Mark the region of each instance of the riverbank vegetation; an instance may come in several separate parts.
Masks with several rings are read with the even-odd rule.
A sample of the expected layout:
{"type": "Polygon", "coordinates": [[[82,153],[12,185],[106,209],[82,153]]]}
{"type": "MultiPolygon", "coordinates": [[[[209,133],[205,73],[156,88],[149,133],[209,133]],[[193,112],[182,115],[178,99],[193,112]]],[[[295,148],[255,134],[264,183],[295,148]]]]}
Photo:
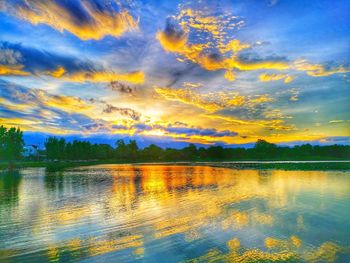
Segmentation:
{"type": "Polygon", "coordinates": [[[243,148],[225,148],[221,146],[211,146],[207,148],[201,147],[197,147],[191,144],[181,149],[168,148],[164,149],[153,144],[142,149],[138,147],[136,141],[130,140],[127,144],[122,140],[117,140],[115,148],[105,144],[92,144],[86,141],[79,141],[67,142],[62,138],[60,139],[51,137],[45,142],[46,150],[46,155],[48,160],[114,160],[120,162],[145,162],[200,161],[228,161],[251,160],[345,160],[350,159],[350,146],[339,145],[325,146],[313,146],[309,144],[291,147],[282,147],[262,140],[258,140],[254,147],[249,149],[243,148]]]}
{"type": "Polygon", "coordinates": [[[280,146],[262,140],[258,140],[253,148],[227,148],[220,146],[197,147],[193,144],[189,144],[188,146],[181,149],[168,148],[164,149],[154,144],[144,148],[139,148],[135,140],[131,140],[127,142],[118,139],[114,147],[107,144],[93,144],[87,141],[83,141],[75,140],[71,142],[67,142],[64,138],[50,137],[45,141],[45,149],[41,151],[40,160],[32,161],[33,159],[25,158],[21,155],[24,144],[22,131],[17,128],[6,128],[0,125],[0,168],[13,167],[16,162],[16,167],[46,167],[53,170],[76,166],[91,165],[106,163],[149,163],[172,162],[189,163],[193,164],[206,162],[215,163],[224,163],[219,166],[227,166],[235,168],[272,168],[279,169],[279,167],[287,169],[350,169],[349,163],[341,163],[323,164],[319,162],[311,164],[305,164],[270,163],[258,164],[253,161],[319,161],[350,160],[350,146],[341,145],[321,146],[314,146],[307,144],[292,147],[280,146]],[[222,162],[238,162],[240,161],[252,161],[252,163],[228,164],[222,162]]]}

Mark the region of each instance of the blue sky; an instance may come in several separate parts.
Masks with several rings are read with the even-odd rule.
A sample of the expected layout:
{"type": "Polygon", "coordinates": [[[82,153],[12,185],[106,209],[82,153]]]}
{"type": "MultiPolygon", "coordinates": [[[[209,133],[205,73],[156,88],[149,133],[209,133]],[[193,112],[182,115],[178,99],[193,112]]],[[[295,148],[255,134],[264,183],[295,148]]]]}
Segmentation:
{"type": "Polygon", "coordinates": [[[8,1],[0,2],[0,124],[7,126],[18,126],[33,137],[42,138],[49,134],[92,139],[136,138],[141,144],[150,141],[175,146],[191,142],[204,145],[249,145],[260,138],[276,143],[291,145],[308,142],[320,144],[340,143],[349,145],[350,127],[349,105],[350,67],[350,1],[123,1],[8,1]]]}

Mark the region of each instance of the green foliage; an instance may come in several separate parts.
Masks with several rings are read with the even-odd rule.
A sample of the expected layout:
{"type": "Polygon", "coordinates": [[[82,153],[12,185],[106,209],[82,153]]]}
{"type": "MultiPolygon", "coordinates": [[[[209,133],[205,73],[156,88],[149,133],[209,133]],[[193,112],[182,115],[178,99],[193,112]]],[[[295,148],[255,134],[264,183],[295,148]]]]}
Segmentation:
{"type": "Polygon", "coordinates": [[[147,162],[180,161],[226,161],[249,160],[323,160],[346,159],[350,159],[350,146],[335,145],[329,146],[313,146],[309,144],[292,147],[281,147],[263,140],[258,140],[254,147],[250,149],[240,148],[225,148],[221,146],[211,146],[207,148],[202,147],[198,148],[192,144],[182,149],[173,149],[171,148],[163,149],[153,144],[140,150],[135,140],[131,140],[125,143],[123,140],[118,140],[114,149],[109,145],[103,144],[92,144],[86,141],[75,141],[67,143],[63,138],[59,139],[54,137],[49,137],[45,143],[47,156],[48,160],[113,160],[119,162],[147,162]]]}
{"type": "Polygon", "coordinates": [[[276,158],[278,154],[278,149],[277,145],[273,144],[259,138],[255,145],[253,150],[252,155],[256,158],[260,159],[264,159],[266,156],[270,158],[276,158]]]}
{"type": "Polygon", "coordinates": [[[15,161],[20,159],[24,144],[22,131],[18,128],[13,127],[9,128],[9,129],[3,126],[0,126],[0,160],[9,161],[15,161]]]}
{"type": "Polygon", "coordinates": [[[49,137],[45,143],[46,152],[46,156],[48,160],[90,160],[94,159],[98,160],[113,159],[113,149],[110,145],[102,144],[92,144],[87,141],[82,141],[74,140],[71,144],[71,142],[67,143],[63,138],[59,139],[55,137],[49,137]]]}

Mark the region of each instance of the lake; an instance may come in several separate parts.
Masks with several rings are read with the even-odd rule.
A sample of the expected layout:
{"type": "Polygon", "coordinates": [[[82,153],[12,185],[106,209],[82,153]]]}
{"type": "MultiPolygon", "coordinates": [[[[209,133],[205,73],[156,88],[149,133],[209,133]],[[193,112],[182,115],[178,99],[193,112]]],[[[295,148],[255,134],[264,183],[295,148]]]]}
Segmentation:
{"type": "Polygon", "coordinates": [[[345,262],[350,262],[350,172],[330,171],[237,170],[204,166],[146,165],[99,165],[69,169],[59,172],[46,172],[45,168],[28,168],[12,173],[1,172],[0,177],[0,262],[164,262],[345,262]]]}

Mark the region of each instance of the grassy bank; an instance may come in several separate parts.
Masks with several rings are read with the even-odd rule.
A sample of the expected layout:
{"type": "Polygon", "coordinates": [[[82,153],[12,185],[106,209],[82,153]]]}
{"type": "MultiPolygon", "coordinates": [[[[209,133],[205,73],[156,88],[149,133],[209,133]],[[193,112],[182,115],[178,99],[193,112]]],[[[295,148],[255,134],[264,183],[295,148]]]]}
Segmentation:
{"type": "MultiPolygon", "coordinates": [[[[154,165],[158,164],[169,165],[202,165],[216,167],[222,167],[234,169],[267,169],[290,170],[350,170],[350,161],[346,162],[328,161],[300,162],[267,162],[250,161],[240,162],[151,162],[147,163],[127,162],[117,162],[114,160],[105,160],[103,161],[69,161],[47,162],[43,161],[29,162],[18,162],[15,164],[15,168],[35,167],[45,167],[50,170],[61,170],[66,168],[70,168],[82,166],[86,166],[102,164],[132,164],[132,163],[141,165],[148,164],[154,165]]],[[[0,163],[0,169],[8,169],[8,163],[0,163]]]]}
{"type": "MultiPolygon", "coordinates": [[[[46,167],[47,169],[54,170],[59,170],[67,168],[83,166],[97,165],[100,164],[117,163],[114,161],[109,161],[103,160],[105,161],[62,161],[52,162],[42,161],[18,162],[14,164],[15,168],[19,168],[38,167],[46,167]]],[[[8,169],[9,165],[6,163],[0,163],[0,169],[8,169]]]]}
{"type": "Polygon", "coordinates": [[[350,162],[311,162],[289,163],[271,163],[267,162],[265,163],[261,162],[259,163],[249,162],[244,163],[209,163],[208,165],[216,167],[224,167],[234,169],[265,169],[288,170],[327,170],[350,170],[350,162]]]}

